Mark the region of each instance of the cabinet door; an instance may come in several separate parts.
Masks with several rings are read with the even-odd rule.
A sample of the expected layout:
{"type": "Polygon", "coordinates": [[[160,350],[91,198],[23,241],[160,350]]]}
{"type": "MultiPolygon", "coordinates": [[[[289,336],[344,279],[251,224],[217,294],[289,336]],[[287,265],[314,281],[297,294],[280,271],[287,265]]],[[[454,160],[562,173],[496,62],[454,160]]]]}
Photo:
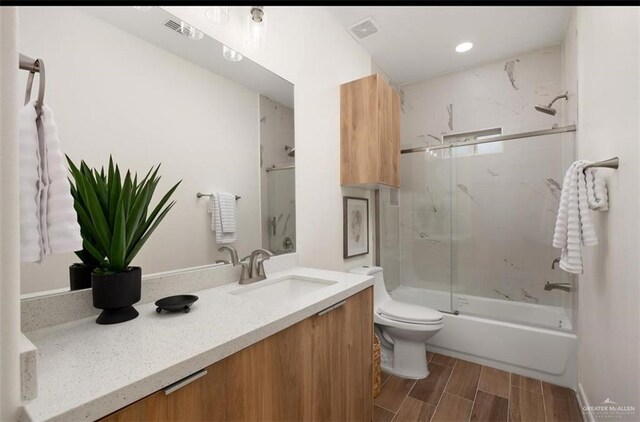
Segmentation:
{"type": "Polygon", "coordinates": [[[379,167],[378,182],[390,186],[399,187],[400,183],[399,169],[400,163],[400,98],[397,92],[380,77],[378,83],[379,101],[378,105],[379,111],[379,117],[378,121],[379,127],[379,167]]]}
{"type": "Polygon", "coordinates": [[[378,123],[378,93],[377,84],[381,78],[377,74],[341,85],[341,185],[369,184],[377,182],[379,164],[378,123]]]}
{"type": "Polygon", "coordinates": [[[118,411],[107,416],[99,420],[102,422],[120,422],[143,421],[169,421],[166,411],[166,397],[164,391],[161,390],[118,411]]]}
{"type": "Polygon", "coordinates": [[[372,289],[370,288],[350,298],[341,306],[322,315],[312,317],[313,323],[313,344],[311,388],[312,414],[308,420],[321,421],[372,421],[373,400],[372,393],[372,363],[373,329],[372,289]]]}

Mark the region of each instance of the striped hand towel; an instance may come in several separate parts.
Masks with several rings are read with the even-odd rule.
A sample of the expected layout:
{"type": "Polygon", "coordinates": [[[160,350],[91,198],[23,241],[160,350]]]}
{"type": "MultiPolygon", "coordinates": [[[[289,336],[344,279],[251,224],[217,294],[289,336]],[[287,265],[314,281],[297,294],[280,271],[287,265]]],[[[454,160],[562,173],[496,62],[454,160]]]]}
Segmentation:
{"type": "Polygon", "coordinates": [[[573,163],[566,172],[564,179],[552,246],[562,249],[560,264],[560,268],[571,273],[580,274],[584,271],[581,252],[581,245],[592,246],[599,244],[590,213],[590,209],[605,210],[607,205],[606,190],[603,180],[595,175],[592,169],[584,169],[591,162],[580,160],[573,163]]]}
{"type": "Polygon", "coordinates": [[[211,228],[216,234],[216,242],[219,244],[227,244],[237,242],[237,229],[236,204],[235,195],[227,192],[213,192],[209,205],[209,211],[212,217],[211,228]]]}

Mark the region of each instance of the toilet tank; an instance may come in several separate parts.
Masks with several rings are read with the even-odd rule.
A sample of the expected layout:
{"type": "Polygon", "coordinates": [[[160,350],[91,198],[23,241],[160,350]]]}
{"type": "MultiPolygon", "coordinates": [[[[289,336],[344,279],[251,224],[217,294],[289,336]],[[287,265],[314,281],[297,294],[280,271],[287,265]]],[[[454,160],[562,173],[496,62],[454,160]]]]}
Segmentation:
{"type": "Polygon", "coordinates": [[[391,299],[388,293],[384,282],[383,271],[383,267],[371,266],[360,266],[352,268],[349,272],[364,275],[374,276],[375,279],[374,284],[374,310],[378,304],[385,302],[391,299]]]}

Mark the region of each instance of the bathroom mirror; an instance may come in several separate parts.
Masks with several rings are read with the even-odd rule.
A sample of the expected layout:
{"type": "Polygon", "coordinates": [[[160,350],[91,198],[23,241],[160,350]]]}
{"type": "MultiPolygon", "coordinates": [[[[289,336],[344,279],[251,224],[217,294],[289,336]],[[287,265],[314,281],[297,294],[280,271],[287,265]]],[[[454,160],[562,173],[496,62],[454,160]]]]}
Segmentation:
{"type": "MultiPolygon", "coordinates": [[[[44,60],[46,72],[45,102],[53,110],[63,151],[75,162],[85,161],[92,167],[106,166],[111,155],[121,169],[129,169],[142,177],[152,166],[162,163],[159,174],[163,175],[152,204],[177,181],[183,180],[173,197],[177,202],[133,261],[148,274],[213,264],[229,258],[226,253],[220,253],[208,210],[209,196],[197,197],[197,193],[229,192],[237,196],[237,241],[232,244],[243,258],[256,248],[265,247],[277,253],[295,252],[295,159],[293,85],[160,8],[159,7],[28,7],[19,9],[19,46],[21,54],[44,60]]],[[[69,265],[80,261],[73,253],[45,256],[43,264],[23,262],[21,270],[22,294],[69,290],[69,265]]],[[[22,70],[18,89],[21,94],[25,89],[28,73],[22,70]]]]}

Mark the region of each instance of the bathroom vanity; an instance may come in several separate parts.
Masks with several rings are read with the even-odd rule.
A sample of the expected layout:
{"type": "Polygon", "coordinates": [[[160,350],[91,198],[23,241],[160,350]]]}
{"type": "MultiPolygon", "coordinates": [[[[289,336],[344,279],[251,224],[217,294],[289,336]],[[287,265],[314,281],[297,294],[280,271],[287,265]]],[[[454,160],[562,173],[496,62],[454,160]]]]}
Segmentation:
{"type": "Polygon", "coordinates": [[[246,421],[263,420],[371,420],[373,407],[372,390],[372,288],[370,287],[333,306],[230,356],[106,417],[102,421],[175,420],[246,421]]]}
{"type": "MultiPolygon", "coordinates": [[[[37,349],[37,396],[25,404],[24,420],[36,421],[101,420],[113,421],[174,420],[372,420],[373,279],[369,276],[299,267],[267,269],[267,280],[243,286],[229,278],[238,276],[231,265],[180,273],[171,280],[147,280],[143,282],[143,303],[136,306],[141,316],[124,324],[102,326],[95,323],[93,315],[24,332],[37,349]],[[165,286],[175,286],[179,276],[184,292],[194,285],[193,293],[199,297],[189,313],[158,314],[150,292],[166,294],[165,286]],[[202,283],[221,278],[211,287],[203,287],[202,283]]],[[[69,305],[83,292],[70,292],[69,305]]],[[[48,299],[52,305],[64,299],[54,297],[48,299]]]]}

